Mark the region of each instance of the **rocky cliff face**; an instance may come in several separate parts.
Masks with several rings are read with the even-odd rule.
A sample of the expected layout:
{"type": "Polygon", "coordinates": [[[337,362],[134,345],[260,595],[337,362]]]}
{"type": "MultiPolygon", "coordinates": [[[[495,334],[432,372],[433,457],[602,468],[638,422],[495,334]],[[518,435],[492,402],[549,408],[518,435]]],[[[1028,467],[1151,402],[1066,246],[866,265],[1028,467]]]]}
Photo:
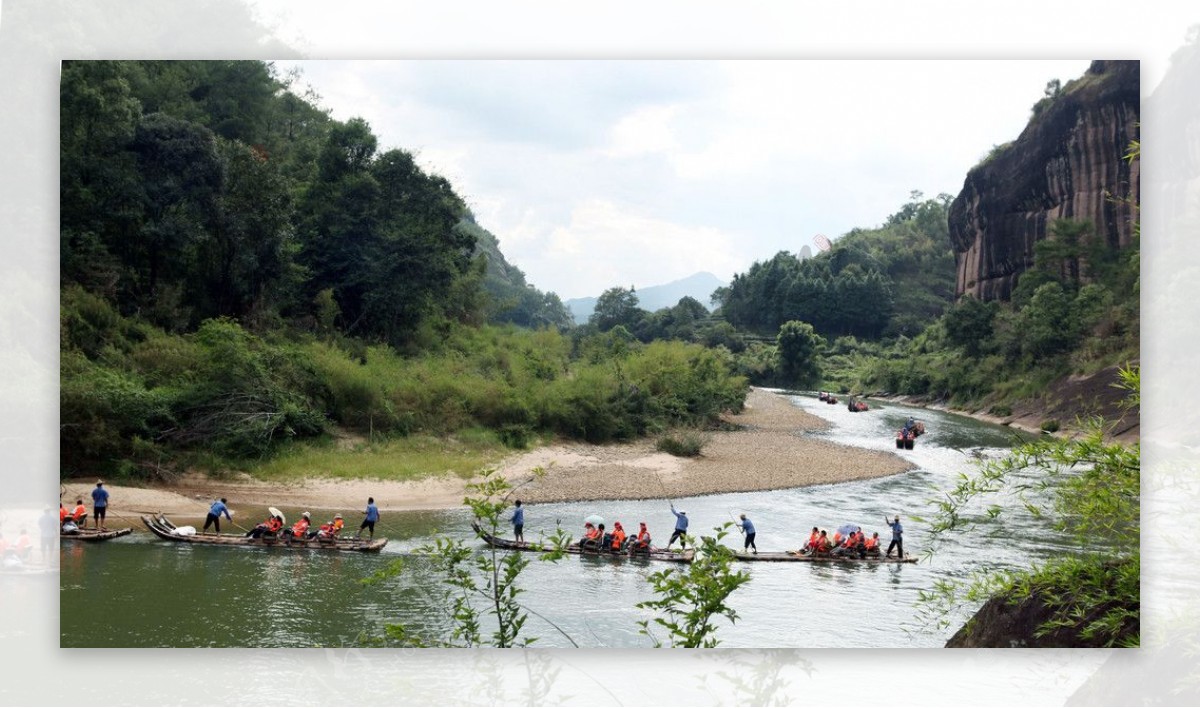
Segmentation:
{"type": "Polygon", "coordinates": [[[1117,248],[1131,243],[1136,215],[1130,205],[1115,198],[1139,199],[1138,165],[1123,159],[1132,140],[1139,138],[1139,63],[1135,61],[1095,61],[1081,78],[1066,84],[1061,94],[1036,114],[1018,138],[968,173],[963,189],[950,206],[949,227],[957,264],[956,297],[969,293],[982,300],[1008,300],[1020,274],[1033,265],[1034,244],[1047,237],[1048,226],[1057,219],[1089,220],[1095,225],[1094,236],[1117,248]]]}

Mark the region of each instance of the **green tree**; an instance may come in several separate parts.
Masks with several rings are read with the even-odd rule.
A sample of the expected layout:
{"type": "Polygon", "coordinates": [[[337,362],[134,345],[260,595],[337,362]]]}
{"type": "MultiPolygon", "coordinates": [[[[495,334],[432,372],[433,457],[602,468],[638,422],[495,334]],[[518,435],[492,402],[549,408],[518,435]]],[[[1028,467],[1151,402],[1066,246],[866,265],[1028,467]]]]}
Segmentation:
{"type": "Polygon", "coordinates": [[[627,289],[619,287],[607,289],[598,299],[593,313],[589,318],[589,324],[593,325],[601,332],[606,332],[614,327],[620,325],[631,331],[636,329],[637,325],[646,313],[638,307],[638,299],[635,288],[631,287],[627,289]]]}
{"type": "Polygon", "coordinates": [[[815,333],[812,326],[807,323],[796,321],[789,321],[782,326],[777,337],[777,343],[780,377],[785,385],[801,387],[813,385],[820,381],[821,373],[819,362],[819,350],[825,344],[824,339],[815,333]]]}
{"type": "MultiPolygon", "coordinates": [[[[750,580],[749,572],[732,569],[735,560],[734,551],[720,542],[731,530],[733,523],[727,523],[715,529],[716,535],[702,537],[695,560],[684,569],[668,569],[654,573],[648,578],[658,598],[640,603],[636,607],[652,610],[660,614],[652,623],[666,630],[670,647],[711,648],[718,646],[716,618],[723,617],[733,624],[738,619],[737,612],[726,602],[732,593],[750,580]]],[[[664,644],[651,630],[651,621],[641,621],[641,632],[652,639],[655,645],[660,647],[664,644]]],[[[687,539],[695,545],[694,539],[687,539]]]]}
{"type": "Polygon", "coordinates": [[[969,356],[977,357],[993,334],[993,325],[999,306],[996,302],[982,302],[970,295],[966,295],[953,307],[947,311],[942,320],[948,341],[953,345],[962,347],[969,356]]]}
{"type": "MultiPolygon", "coordinates": [[[[1010,605],[1034,599],[1048,609],[1047,619],[1037,627],[1029,641],[1053,637],[1069,646],[1135,646],[1139,643],[1140,573],[1140,444],[1125,445],[1108,440],[1106,423],[1094,418],[1085,426],[1086,434],[1072,439],[1046,437],[1016,447],[1002,460],[984,463],[974,476],[964,475],[959,484],[936,503],[937,512],[932,524],[931,554],[949,539],[970,532],[983,522],[997,519],[1014,510],[1026,510],[1050,532],[1066,534],[1077,547],[1029,570],[1010,573],[984,573],[967,582],[940,581],[932,592],[922,592],[923,611],[928,619],[944,624],[950,611],[967,602],[977,602],[988,597],[1003,597],[1010,605]],[[979,509],[987,499],[997,499],[998,503],[979,509]]],[[[1127,405],[1135,407],[1140,404],[1140,371],[1133,367],[1121,370],[1121,386],[1128,392],[1127,405]]]]}
{"type": "MultiPolygon", "coordinates": [[[[386,625],[384,638],[368,639],[371,643],[429,647],[470,647],[489,646],[504,648],[532,645],[537,637],[522,636],[531,611],[518,600],[525,590],[519,584],[520,575],[531,563],[521,552],[503,552],[493,546],[479,555],[462,542],[438,535],[433,542],[417,551],[432,563],[445,588],[443,601],[453,624],[445,637],[434,637],[413,633],[406,625],[395,623],[386,625]],[[485,641],[482,624],[489,615],[496,627],[485,641]]],[[[477,529],[497,537],[504,522],[502,515],[509,507],[508,499],[516,489],[495,470],[486,470],[479,481],[470,483],[464,502],[473,512],[477,529]]],[[[570,539],[560,530],[554,535],[540,559],[553,562],[561,558],[570,539]]],[[[400,574],[405,568],[404,560],[397,560],[384,569],[365,579],[364,584],[375,584],[400,574]]],[[[572,638],[547,619],[538,615],[562,634],[573,646],[578,646],[572,638]]],[[[538,467],[529,481],[543,475],[545,471],[538,467]]]]}

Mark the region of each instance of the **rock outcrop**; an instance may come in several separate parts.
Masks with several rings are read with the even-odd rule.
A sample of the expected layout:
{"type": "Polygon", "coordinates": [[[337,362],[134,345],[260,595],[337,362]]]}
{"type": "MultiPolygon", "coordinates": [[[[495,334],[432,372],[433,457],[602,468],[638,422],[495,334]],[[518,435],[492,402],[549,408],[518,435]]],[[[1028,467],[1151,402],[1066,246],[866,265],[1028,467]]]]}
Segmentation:
{"type": "Polygon", "coordinates": [[[1139,138],[1140,70],[1137,61],[1094,61],[1083,77],[1068,83],[1057,97],[1048,100],[1015,141],[997,150],[968,173],[963,189],[950,206],[949,231],[957,259],[956,297],[969,293],[984,301],[1009,299],[1019,275],[1033,265],[1034,244],[1047,237],[1049,225],[1059,218],[1093,222],[1093,237],[1103,239],[1112,247],[1125,247],[1133,239],[1136,211],[1125,198],[1139,200],[1139,164],[1124,159],[1131,141],[1139,138]]]}

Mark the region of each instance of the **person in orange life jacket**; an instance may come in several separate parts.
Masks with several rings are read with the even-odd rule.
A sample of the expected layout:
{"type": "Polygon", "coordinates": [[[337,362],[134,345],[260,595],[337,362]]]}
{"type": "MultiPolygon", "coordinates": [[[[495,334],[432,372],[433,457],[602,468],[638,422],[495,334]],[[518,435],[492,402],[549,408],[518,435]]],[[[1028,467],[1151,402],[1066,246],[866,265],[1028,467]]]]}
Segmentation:
{"type": "Polygon", "coordinates": [[[826,531],[822,530],[819,536],[813,551],[818,554],[828,554],[832,547],[826,531]]]}
{"type": "Polygon", "coordinates": [[[86,508],[81,499],[77,501],[76,505],[71,513],[71,516],[76,525],[81,527],[85,525],[87,514],[86,508]]]}
{"type": "Polygon", "coordinates": [[[649,533],[645,522],[640,522],[639,526],[639,530],[635,538],[633,545],[633,550],[645,551],[649,551],[651,543],[651,537],[649,533]]]}
{"type": "Polygon", "coordinates": [[[584,533],[583,537],[580,542],[585,541],[596,540],[598,532],[594,525],[589,522],[585,522],[584,533]]]}
{"type": "Polygon", "coordinates": [[[864,555],[869,556],[878,556],[880,551],[879,544],[879,537],[878,532],[874,532],[872,537],[865,539],[864,544],[864,555]]]}
{"type": "Polygon", "coordinates": [[[605,525],[602,523],[598,525],[597,532],[594,539],[596,547],[605,547],[607,543],[611,542],[611,534],[606,533],[605,529],[605,525]]]}
{"type": "Polygon", "coordinates": [[[59,520],[59,526],[61,527],[68,517],[69,513],[60,501],[59,520]]]}
{"type": "Polygon", "coordinates": [[[674,531],[668,542],[666,548],[669,549],[673,542],[677,539],[681,541],[681,549],[686,550],[686,534],[689,521],[686,515],[686,511],[676,510],[671,501],[670,506],[672,512],[676,517],[676,522],[674,531]]]}
{"type": "Polygon", "coordinates": [[[342,515],[337,514],[331,522],[321,525],[316,535],[317,539],[328,541],[335,540],[338,534],[344,525],[342,515]]]}
{"type": "Polygon", "coordinates": [[[297,539],[304,539],[308,537],[308,533],[311,522],[311,517],[309,511],[304,511],[300,519],[285,533],[297,539]]]}
{"type": "Polygon", "coordinates": [[[277,516],[272,516],[256,526],[245,534],[247,538],[259,538],[266,534],[275,535],[283,528],[283,519],[277,516]]]}
{"type": "Polygon", "coordinates": [[[835,532],[832,538],[832,544],[834,548],[840,547],[842,544],[842,535],[840,530],[835,532]]]}
{"type": "Polygon", "coordinates": [[[809,538],[803,547],[801,548],[800,553],[804,554],[811,553],[816,548],[817,542],[820,537],[820,535],[818,527],[813,527],[809,538]]]}
{"type": "Polygon", "coordinates": [[[620,522],[615,522],[610,546],[613,551],[620,551],[622,548],[626,539],[626,534],[620,522]]]}

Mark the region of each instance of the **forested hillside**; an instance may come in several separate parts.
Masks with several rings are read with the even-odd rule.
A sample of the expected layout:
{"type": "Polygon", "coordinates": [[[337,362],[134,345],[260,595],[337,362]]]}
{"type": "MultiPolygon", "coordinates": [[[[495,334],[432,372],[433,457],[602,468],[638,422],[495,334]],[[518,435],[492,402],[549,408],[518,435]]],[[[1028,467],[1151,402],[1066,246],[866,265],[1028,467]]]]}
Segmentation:
{"type": "Polygon", "coordinates": [[[563,336],[571,320],[556,295],[535,290],[501,255],[496,238],[477,223],[449,181],[424,171],[405,149],[384,147],[364,119],[335,120],[320,108],[318,96],[294,94],[295,77],[279,76],[270,64],[250,61],[176,62],[64,62],[61,77],[61,456],[64,475],[97,471],[166,477],[186,464],[215,468],[272,454],[287,441],[325,436],[335,425],[376,436],[443,435],[478,427],[497,440],[521,446],[532,434],[559,434],[596,441],[635,436],[681,423],[702,423],[741,403],[745,382],[730,375],[728,357],[683,344],[646,346],[610,337],[563,336]]]}

